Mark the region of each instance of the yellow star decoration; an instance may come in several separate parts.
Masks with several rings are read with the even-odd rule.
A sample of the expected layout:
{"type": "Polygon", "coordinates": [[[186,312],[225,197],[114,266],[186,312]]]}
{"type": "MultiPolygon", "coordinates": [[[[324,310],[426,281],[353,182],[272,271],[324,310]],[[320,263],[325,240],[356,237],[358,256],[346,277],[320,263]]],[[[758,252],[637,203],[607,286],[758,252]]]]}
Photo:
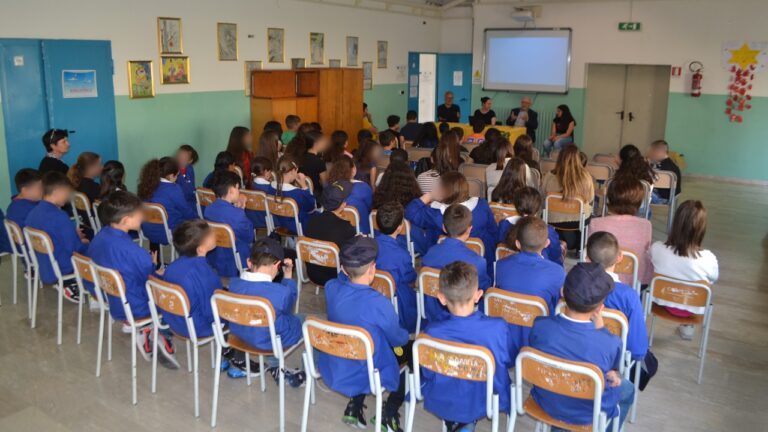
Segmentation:
{"type": "Polygon", "coordinates": [[[728,62],[730,64],[735,64],[739,66],[743,70],[747,69],[750,65],[758,63],[757,57],[760,53],[760,50],[751,50],[746,42],[738,49],[729,50],[731,53],[731,57],[728,62]]]}

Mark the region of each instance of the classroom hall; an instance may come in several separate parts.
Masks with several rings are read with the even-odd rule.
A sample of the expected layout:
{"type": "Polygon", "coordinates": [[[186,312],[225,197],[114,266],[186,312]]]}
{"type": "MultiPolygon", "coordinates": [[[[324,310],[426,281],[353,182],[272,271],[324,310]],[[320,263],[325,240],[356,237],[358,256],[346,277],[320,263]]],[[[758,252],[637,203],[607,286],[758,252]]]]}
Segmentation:
{"type": "Polygon", "coordinates": [[[760,0],[257,0],[135,2],[0,0],[0,309],[0,430],[99,431],[320,431],[357,430],[466,432],[507,430],[768,431],[768,320],[762,312],[768,305],[768,150],[761,125],[768,112],[768,41],[762,28],[768,4],[760,0]],[[382,387],[380,406],[372,393],[382,387]]]}

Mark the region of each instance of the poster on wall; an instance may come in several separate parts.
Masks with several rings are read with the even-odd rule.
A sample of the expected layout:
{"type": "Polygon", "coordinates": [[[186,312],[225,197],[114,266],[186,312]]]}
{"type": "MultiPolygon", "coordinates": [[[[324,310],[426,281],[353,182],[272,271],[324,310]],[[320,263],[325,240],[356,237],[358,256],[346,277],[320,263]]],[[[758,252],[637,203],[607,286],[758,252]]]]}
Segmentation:
{"type": "Polygon", "coordinates": [[[324,56],[324,33],[310,33],[309,39],[310,49],[310,65],[323,65],[325,61],[324,56]]]}
{"type": "Polygon", "coordinates": [[[161,55],[183,54],[182,39],[182,28],[181,19],[179,18],[157,17],[159,51],[161,55]]]}
{"type": "Polygon", "coordinates": [[[245,95],[248,96],[250,95],[250,90],[251,84],[250,86],[251,73],[255,70],[262,70],[262,61],[245,61],[244,68],[244,81],[245,95]]]}
{"type": "Polygon", "coordinates": [[[62,70],[62,98],[94,98],[98,97],[96,74],[96,70],[62,70]]]}
{"type": "Polygon", "coordinates": [[[189,58],[185,56],[183,57],[161,57],[161,84],[190,84],[190,73],[189,58]]]}
{"type": "Polygon", "coordinates": [[[362,62],[363,72],[363,90],[371,90],[372,88],[373,64],[373,62],[362,62]]]}
{"type": "Polygon", "coordinates": [[[268,63],[284,63],[284,29],[280,28],[268,28],[267,33],[268,63]]]}
{"type": "Polygon", "coordinates": [[[129,98],[133,99],[138,98],[150,98],[155,96],[152,61],[146,60],[133,60],[128,62],[129,92],[129,98]]]}
{"type": "Polygon", "coordinates": [[[722,55],[722,64],[730,73],[726,103],[725,113],[731,123],[743,123],[743,114],[752,108],[751,102],[752,98],[751,93],[755,76],[768,68],[768,42],[730,41],[723,44],[722,55]]]}
{"type": "Polygon", "coordinates": [[[217,23],[217,33],[218,59],[221,61],[236,61],[238,58],[238,47],[237,24],[233,23],[217,23]]]}
{"type": "Polygon", "coordinates": [[[346,36],[346,62],[348,67],[358,67],[358,53],[359,41],[358,37],[354,36],[346,36]]]}
{"type": "Polygon", "coordinates": [[[377,41],[377,68],[388,68],[388,41],[377,41]]]}

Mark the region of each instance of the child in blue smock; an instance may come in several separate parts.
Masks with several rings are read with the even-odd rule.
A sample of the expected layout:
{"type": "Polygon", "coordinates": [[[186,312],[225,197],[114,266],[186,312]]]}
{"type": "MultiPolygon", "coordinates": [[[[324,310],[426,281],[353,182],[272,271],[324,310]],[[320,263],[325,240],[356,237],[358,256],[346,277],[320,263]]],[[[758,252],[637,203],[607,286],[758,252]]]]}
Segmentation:
{"type": "Polygon", "coordinates": [[[376,219],[379,229],[375,239],[378,245],[379,252],[376,261],[377,268],[388,272],[392,275],[395,282],[400,325],[411,333],[415,332],[417,319],[417,307],[416,292],[414,288],[417,277],[409,252],[397,239],[405,229],[404,218],[404,210],[401,204],[395,201],[386,203],[379,207],[376,215],[376,219]]]}
{"type": "Polygon", "coordinates": [[[414,200],[406,207],[406,218],[416,225],[425,229],[429,238],[435,243],[442,230],[444,213],[448,206],[454,204],[460,204],[469,209],[472,215],[472,228],[470,236],[480,238],[484,243],[487,274],[492,275],[498,232],[498,227],[489,205],[485,199],[469,196],[469,185],[463,174],[456,172],[448,172],[441,176],[438,190],[424,195],[419,199],[414,200]]]}
{"type": "MultiPolygon", "coordinates": [[[[53,255],[57,262],[62,275],[72,275],[74,271],[71,261],[72,254],[75,252],[83,254],[86,250],[88,241],[82,231],[76,228],[69,216],[62,208],[69,203],[73,189],[66,175],[59,172],[52,171],[45,174],[42,181],[43,191],[43,199],[29,212],[25,221],[25,226],[43,231],[50,237],[53,248],[53,255]]],[[[45,284],[54,284],[58,281],[48,255],[35,252],[39,264],[38,268],[41,280],[45,284]]],[[[64,284],[64,294],[66,298],[74,302],[79,302],[79,291],[75,279],[71,279],[64,284]]]]}
{"type": "MultiPolygon", "coordinates": [[[[306,176],[298,171],[298,167],[293,157],[289,155],[284,155],[278,162],[277,167],[274,173],[275,180],[270,184],[275,191],[275,197],[278,202],[281,202],[283,198],[291,198],[297,203],[299,214],[299,221],[302,225],[302,229],[306,229],[306,224],[310,218],[315,209],[315,199],[310,189],[306,180],[306,176]]],[[[276,227],[283,227],[293,234],[297,233],[294,217],[272,216],[276,227]]]]}
{"type": "MultiPolygon", "coordinates": [[[[273,178],[273,167],[272,163],[268,158],[262,157],[255,157],[251,163],[251,177],[252,175],[251,189],[258,191],[263,192],[267,195],[275,195],[275,190],[271,185],[273,178]]],[[[257,211],[246,209],[246,215],[251,221],[255,229],[266,228],[266,211],[257,211]]]]}
{"type": "MultiPolygon", "coordinates": [[[[492,281],[487,272],[486,260],[464,244],[470,236],[472,225],[472,214],[468,208],[461,204],[455,204],[448,207],[442,217],[443,226],[449,237],[432,247],[422,259],[423,266],[441,269],[448,264],[455,261],[463,261],[475,266],[477,270],[480,289],[486,291],[491,285],[492,281]]],[[[449,312],[435,297],[425,296],[425,313],[428,321],[441,321],[450,318],[449,312]]]]}
{"type": "Polygon", "coordinates": [[[190,145],[184,144],[179,147],[176,153],[176,159],[180,169],[176,182],[182,189],[185,198],[191,207],[196,208],[196,186],[194,164],[198,161],[199,157],[197,151],[190,145]]]}
{"type": "MultiPolygon", "coordinates": [[[[115,191],[103,200],[99,207],[99,213],[103,226],[88,248],[88,255],[97,265],[115,270],[120,273],[125,285],[125,295],[135,321],[150,317],[147,292],[145,286],[150,275],[161,276],[162,270],[155,273],[157,253],[151,254],[134,242],[129,233],[139,229],[143,220],[142,201],[135,195],[126,191],[115,191]]],[[[178,368],[171,335],[161,329],[158,344],[162,356],[158,357],[163,365],[170,368],[178,368]]],[[[149,362],[153,344],[151,339],[152,325],[148,324],[138,330],[137,341],[139,352],[149,362]]],[[[121,298],[107,295],[111,317],[118,322],[127,320],[121,298]]],[[[130,332],[130,327],[124,327],[124,331],[130,332]]]]}
{"type": "MultiPolygon", "coordinates": [[[[483,295],[483,291],[479,289],[476,267],[461,261],[456,261],[445,266],[440,273],[438,299],[450,312],[450,317],[443,321],[430,323],[424,332],[433,338],[485,347],[492,353],[495,362],[494,383],[494,393],[499,395],[499,411],[506,413],[510,413],[510,378],[508,369],[513,367],[519,348],[518,343],[506,321],[500,318],[486,316],[475,308],[483,295]]],[[[486,383],[453,378],[422,369],[422,391],[425,409],[444,421],[447,431],[473,431],[476,421],[486,417],[486,383]]]]}
{"type": "MultiPolygon", "coordinates": [[[[621,340],[604,327],[602,315],[605,299],[614,288],[614,282],[601,265],[596,263],[578,263],[569,272],[564,283],[563,296],[567,305],[562,313],[556,316],[541,316],[534,321],[529,340],[530,346],[545,353],[567,360],[590,363],[600,369],[604,377],[605,386],[602,398],[602,409],[613,422],[620,412],[619,423],[623,423],[633,400],[634,388],[630,382],[621,378],[618,372],[622,359],[621,340]]],[[[562,396],[534,386],[530,394],[546,413],[558,420],[579,425],[592,424],[593,401],[562,396]]],[[[611,430],[610,424],[606,430],[611,430]]]]}
{"type": "Polygon", "coordinates": [[[629,325],[629,329],[627,337],[627,350],[631,353],[633,360],[642,361],[648,352],[648,338],[643,310],[639,295],[633,288],[621,282],[614,271],[617,264],[623,257],[618,240],[613,234],[602,231],[591,234],[587,243],[587,254],[590,261],[601,264],[614,281],[615,287],[605,300],[605,307],[621,311],[627,318],[629,325]]]}
{"type": "MultiPolygon", "coordinates": [[[[518,215],[509,217],[499,222],[498,243],[508,243],[514,245],[514,241],[507,242],[507,238],[510,232],[515,225],[522,217],[529,216],[539,216],[543,204],[541,194],[535,188],[529,187],[525,187],[515,191],[513,202],[518,215]]],[[[556,229],[549,224],[548,229],[549,244],[542,252],[542,256],[555,263],[563,265],[563,247],[556,229]]]]}
{"type": "MultiPolygon", "coordinates": [[[[167,213],[168,223],[171,232],[184,221],[198,218],[195,207],[189,204],[185,197],[182,189],[176,182],[179,172],[179,166],[175,159],[168,157],[151,160],[145,164],[141,171],[138,187],[138,195],[143,201],[162,205],[167,213]]],[[[142,223],[141,228],[142,233],[151,243],[150,250],[158,250],[159,245],[167,245],[172,240],[167,238],[164,228],[161,224],[151,223],[142,223]]]]}
{"type": "Polygon", "coordinates": [[[216,171],[227,171],[236,172],[237,165],[235,161],[235,157],[227,151],[223,151],[218,153],[215,159],[214,164],[214,168],[204,179],[202,185],[205,188],[211,188],[211,182],[216,171]]]}
{"type": "Polygon", "coordinates": [[[20,229],[24,228],[27,216],[34,207],[36,207],[43,197],[43,190],[42,175],[36,170],[29,168],[25,168],[18,171],[15,176],[15,182],[18,195],[14,196],[6,211],[6,218],[16,223],[20,229]]]}
{"type": "MultiPolygon", "coordinates": [[[[292,279],[293,261],[285,257],[283,248],[276,240],[267,237],[256,242],[250,251],[248,262],[248,269],[237,278],[231,280],[229,289],[232,293],[263,298],[271,304],[275,313],[275,333],[280,338],[284,351],[302,341],[302,317],[293,313],[298,292],[296,282],[292,279]],[[281,283],[273,282],[282,267],[283,277],[281,283]]],[[[273,350],[268,327],[253,327],[230,323],[231,332],[252,347],[263,350],[273,350]]],[[[283,369],[285,380],[293,387],[300,387],[305,381],[306,377],[304,372],[297,369],[283,369]]],[[[269,373],[279,383],[279,360],[273,356],[267,356],[266,361],[269,373]]],[[[228,372],[234,379],[245,372],[233,368],[230,372],[237,372],[236,375],[228,372]]]]}
{"type": "Polygon", "coordinates": [[[360,232],[366,235],[370,233],[370,223],[369,218],[371,211],[373,199],[373,191],[368,183],[354,179],[357,172],[356,166],[351,158],[342,154],[334,161],[328,176],[330,184],[340,181],[349,181],[352,185],[351,192],[345,201],[347,206],[353,207],[357,210],[360,220],[360,232]]]}
{"type": "Polygon", "coordinates": [[[510,238],[507,245],[519,251],[515,254],[498,261],[496,265],[496,286],[502,289],[517,293],[536,296],[542,298],[548,306],[550,315],[554,315],[566,274],[562,266],[543,257],[543,252],[549,244],[547,224],[541,219],[533,216],[526,216],[519,220],[515,226],[516,238],[510,238]]]}
{"type": "MultiPolygon", "coordinates": [[[[401,327],[391,301],[370,287],[376,270],[377,243],[371,237],[357,236],[345,244],[341,251],[340,260],[345,274],[325,284],[325,291],[328,319],[333,322],[361,327],[368,331],[373,341],[374,348],[373,359],[374,367],[379,370],[382,387],[390,393],[383,409],[382,424],[392,430],[400,430],[398,410],[404,399],[405,375],[401,376],[398,358],[393,350],[409,343],[409,332],[401,327]]],[[[350,398],[342,419],[344,423],[359,428],[365,428],[364,401],[366,395],[371,393],[365,361],[345,359],[319,352],[318,367],[325,383],[332,389],[350,398]]],[[[403,347],[401,351],[408,360],[410,351],[409,347],[403,347]]]]}
{"type": "MultiPolygon", "coordinates": [[[[240,179],[237,174],[227,171],[218,171],[212,181],[212,188],[217,199],[204,210],[204,218],[209,221],[228,225],[234,233],[235,243],[242,266],[244,268],[255,236],[253,224],[246,216],[244,208],[245,202],[240,193],[240,179]]],[[[228,248],[217,247],[208,256],[209,261],[221,277],[234,277],[239,275],[238,268],[232,250],[228,248]]]]}

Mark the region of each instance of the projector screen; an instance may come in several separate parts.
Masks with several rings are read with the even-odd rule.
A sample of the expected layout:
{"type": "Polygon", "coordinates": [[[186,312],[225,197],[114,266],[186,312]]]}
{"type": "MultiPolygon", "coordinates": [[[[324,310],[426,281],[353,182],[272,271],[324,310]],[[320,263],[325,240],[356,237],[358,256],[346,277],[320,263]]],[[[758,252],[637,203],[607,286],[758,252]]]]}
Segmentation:
{"type": "Polygon", "coordinates": [[[540,92],[551,93],[567,93],[569,80],[571,29],[485,29],[484,77],[483,90],[540,92]]]}

